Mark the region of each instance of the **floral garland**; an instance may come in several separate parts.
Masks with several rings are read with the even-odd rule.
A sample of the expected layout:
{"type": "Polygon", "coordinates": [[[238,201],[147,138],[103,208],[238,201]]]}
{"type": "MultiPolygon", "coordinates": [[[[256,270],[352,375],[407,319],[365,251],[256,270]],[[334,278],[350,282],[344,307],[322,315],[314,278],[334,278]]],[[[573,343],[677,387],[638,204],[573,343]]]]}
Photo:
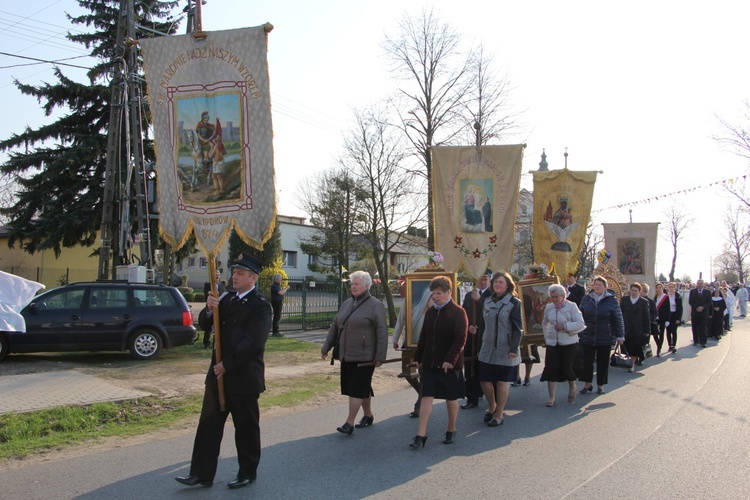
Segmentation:
{"type": "Polygon", "coordinates": [[[548,265],[543,264],[532,264],[529,268],[529,273],[537,275],[540,278],[544,278],[548,277],[549,271],[548,265]]]}
{"type": "Polygon", "coordinates": [[[454,248],[458,249],[461,254],[465,257],[471,257],[475,259],[481,258],[492,252],[495,247],[497,247],[497,235],[493,235],[488,238],[488,245],[483,249],[476,248],[472,250],[464,245],[462,237],[456,236],[454,238],[454,248]]]}

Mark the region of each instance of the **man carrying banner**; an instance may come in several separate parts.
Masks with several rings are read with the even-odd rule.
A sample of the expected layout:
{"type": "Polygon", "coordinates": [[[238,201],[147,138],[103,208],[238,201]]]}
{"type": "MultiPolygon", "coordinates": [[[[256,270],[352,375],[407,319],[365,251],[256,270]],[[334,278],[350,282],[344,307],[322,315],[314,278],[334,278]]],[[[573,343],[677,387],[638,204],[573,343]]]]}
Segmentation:
{"type": "Polygon", "coordinates": [[[236,478],[227,484],[230,489],[241,488],[255,481],[261,452],[258,397],[265,390],[263,357],[265,345],[271,328],[272,308],[255,287],[263,266],[262,262],[250,255],[240,254],[232,267],[232,283],[236,293],[228,293],[218,298],[212,294],[207,300],[207,307],[199,314],[199,324],[205,329],[213,319],[214,308],[218,308],[220,324],[220,334],[218,338],[223,360],[217,364],[215,351],[206,378],[206,386],[201,414],[194,444],[189,475],[175,478],[178,482],[190,486],[211,486],[216,472],[225,422],[230,412],[235,426],[235,438],[239,467],[236,478]],[[226,412],[220,409],[218,379],[223,380],[226,396],[226,412]]]}

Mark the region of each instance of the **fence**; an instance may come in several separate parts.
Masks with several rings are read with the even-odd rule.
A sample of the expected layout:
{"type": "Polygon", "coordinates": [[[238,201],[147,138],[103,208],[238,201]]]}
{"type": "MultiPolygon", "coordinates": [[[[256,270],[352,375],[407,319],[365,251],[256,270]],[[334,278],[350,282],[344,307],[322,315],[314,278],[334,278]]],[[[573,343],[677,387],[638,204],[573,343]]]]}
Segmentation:
{"type": "MultiPolygon", "coordinates": [[[[322,329],[328,329],[337,313],[344,294],[348,293],[340,281],[313,282],[302,279],[288,279],[289,289],[284,296],[284,302],[280,324],[280,332],[322,329]]],[[[270,279],[263,279],[259,284],[260,289],[266,297],[270,297],[270,279]]]]}

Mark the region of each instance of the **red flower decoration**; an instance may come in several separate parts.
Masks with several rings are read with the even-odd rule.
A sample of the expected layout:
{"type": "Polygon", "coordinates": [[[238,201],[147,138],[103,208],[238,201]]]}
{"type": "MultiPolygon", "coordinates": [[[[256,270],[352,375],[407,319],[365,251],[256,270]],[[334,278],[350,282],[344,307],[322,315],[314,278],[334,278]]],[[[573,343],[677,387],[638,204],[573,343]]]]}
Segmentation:
{"type": "Polygon", "coordinates": [[[496,244],[497,240],[497,236],[495,235],[494,235],[490,237],[489,240],[491,244],[496,244]]]}
{"type": "Polygon", "coordinates": [[[480,258],[482,254],[480,250],[479,249],[475,249],[472,254],[473,257],[476,258],[480,258]]]}
{"type": "Polygon", "coordinates": [[[457,236],[455,237],[454,238],[454,242],[456,245],[460,245],[462,242],[462,238],[457,236]]]}

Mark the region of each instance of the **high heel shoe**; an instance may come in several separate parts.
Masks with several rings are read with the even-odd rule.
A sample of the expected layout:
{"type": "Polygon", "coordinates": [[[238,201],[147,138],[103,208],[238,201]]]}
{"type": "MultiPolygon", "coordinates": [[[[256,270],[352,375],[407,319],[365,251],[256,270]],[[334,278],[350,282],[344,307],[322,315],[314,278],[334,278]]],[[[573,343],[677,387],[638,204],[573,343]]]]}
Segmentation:
{"type": "Polygon", "coordinates": [[[576,399],[576,394],[574,393],[568,395],[568,401],[570,404],[574,404],[576,399]]]}
{"type": "Polygon", "coordinates": [[[592,392],[593,390],[593,386],[588,386],[590,387],[585,387],[581,390],[580,391],[581,394],[585,394],[588,392],[592,392]]]}
{"type": "Polygon", "coordinates": [[[424,436],[416,435],[413,439],[412,443],[409,444],[409,447],[413,449],[419,449],[420,447],[424,447],[428,437],[427,435],[424,436]]]}
{"type": "Polygon", "coordinates": [[[546,406],[549,407],[554,407],[556,403],[556,400],[554,399],[546,401],[546,406]]]}
{"type": "Polygon", "coordinates": [[[353,426],[347,422],[346,423],[336,429],[338,432],[350,435],[353,433],[354,427],[355,426],[353,426]]]}
{"type": "Polygon", "coordinates": [[[364,428],[373,425],[374,421],[374,416],[363,416],[359,422],[353,427],[358,428],[364,428]]]}
{"type": "Polygon", "coordinates": [[[457,431],[446,431],[445,436],[445,440],[444,438],[443,444],[453,444],[457,433],[457,431]]]}

